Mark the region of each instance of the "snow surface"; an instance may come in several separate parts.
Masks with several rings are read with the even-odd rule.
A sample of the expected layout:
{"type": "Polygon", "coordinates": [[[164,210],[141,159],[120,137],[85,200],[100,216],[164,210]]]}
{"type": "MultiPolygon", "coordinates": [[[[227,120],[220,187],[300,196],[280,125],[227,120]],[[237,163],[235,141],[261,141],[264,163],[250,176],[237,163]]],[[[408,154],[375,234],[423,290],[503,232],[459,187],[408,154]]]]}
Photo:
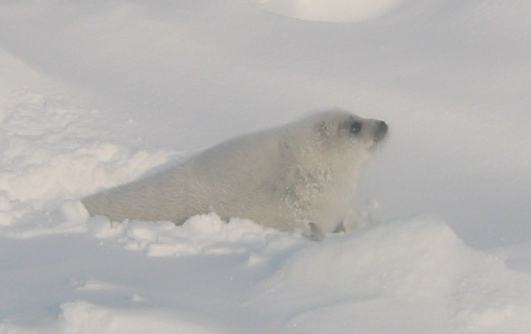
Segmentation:
{"type": "Polygon", "coordinates": [[[6,0],[0,6],[0,333],[353,333],[529,333],[531,321],[531,141],[529,110],[531,106],[531,3],[524,0],[333,0],[222,0],[138,1],[6,0]],[[383,223],[348,233],[331,235],[321,242],[310,242],[297,233],[281,233],[235,217],[227,223],[214,214],[195,216],[179,227],[169,222],[110,222],[106,217],[89,217],[79,199],[92,192],[134,180],[146,172],[173,163],[209,145],[246,132],[287,122],[305,113],[337,105],[365,116],[383,119],[391,125],[391,136],[371,163],[359,191],[358,209],[383,223]]]}
{"type": "Polygon", "coordinates": [[[289,17],[312,21],[335,22],[359,22],[377,18],[390,12],[398,6],[408,2],[410,0],[375,0],[371,1],[363,0],[352,0],[348,1],[342,0],[257,0],[256,3],[265,9],[275,13],[289,17]]]}

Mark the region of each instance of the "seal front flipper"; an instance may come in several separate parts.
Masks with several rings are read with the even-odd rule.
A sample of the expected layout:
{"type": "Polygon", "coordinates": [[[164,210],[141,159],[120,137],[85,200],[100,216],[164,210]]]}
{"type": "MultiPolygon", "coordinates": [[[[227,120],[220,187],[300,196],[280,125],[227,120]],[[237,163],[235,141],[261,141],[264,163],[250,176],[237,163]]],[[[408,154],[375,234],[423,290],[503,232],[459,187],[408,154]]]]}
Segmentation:
{"type": "Polygon", "coordinates": [[[341,221],[336,227],[333,231],[332,233],[344,233],[348,230],[346,230],[345,222],[343,221],[341,221]]]}
{"type": "Polygon", "coordinates": [[[320,241],[324,239],[325,235],[321,230],[316,223],[312,222],[309,222],[304,225],[306,225],[304,230],[303,233],[304,236],[313,241],[320,241]]]}

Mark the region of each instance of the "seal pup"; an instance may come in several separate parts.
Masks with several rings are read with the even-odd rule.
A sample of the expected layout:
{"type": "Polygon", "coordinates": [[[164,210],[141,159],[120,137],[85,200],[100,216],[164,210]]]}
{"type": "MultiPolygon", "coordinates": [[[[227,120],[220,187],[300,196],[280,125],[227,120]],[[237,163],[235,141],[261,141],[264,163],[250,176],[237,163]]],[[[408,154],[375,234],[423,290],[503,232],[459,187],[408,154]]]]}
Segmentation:
{"type": "Polygon", "coordinates": [[[341,230],[353,203],[357,183],[365,166],[376,146],[386,137],[388,126],[384,121],[363,118],[343,110],[334,109],[314,114],[283,126],[241,136],[221,143],[203,151],[180,164],[155,174],[121,186],[86,197],[82,201],[91,215],[104,215],[115,221],[130,219],[153,221],[166,220],[181,224],[193,215],[214,212],[226,220],[233,217],[250,219],[259,224],[283,231],[302,230],[305,235],[312,239],[322,239],[326,233],[341,230]]]}

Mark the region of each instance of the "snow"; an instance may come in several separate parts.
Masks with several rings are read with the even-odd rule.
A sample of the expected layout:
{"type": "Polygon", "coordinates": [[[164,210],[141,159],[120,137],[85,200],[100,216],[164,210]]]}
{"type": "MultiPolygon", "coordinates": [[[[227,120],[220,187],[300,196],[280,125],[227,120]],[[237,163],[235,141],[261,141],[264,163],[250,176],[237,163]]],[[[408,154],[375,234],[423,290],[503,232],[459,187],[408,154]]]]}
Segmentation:
{"type": "Polygon", "coordinates": [[[530,66],[531,3],[523,0],[386,0],[152,1],[49,1],[19,0],[0,3],[0,330],[1,334],[38,333],[349,333],[528,333],[531,326],[531,197],[530,66]],[[281,233],[237,216],[225,223],[213,213],[193,217],[180,227],[169,222],[113,221],[101,216],[89,217],[79,199],[93,192],[134,180],[143,174],[174,163],[203,148],[239,134],[288,122],[304,113],[337,105],[365,116],[382,119],[390,125],[390,138],[375,156],[358,191],[357,210],[382,222],[349,233],[330,235],[321,242],[311,242],[297,233],[281,233]]]}
{"type": "Polygon", "coordinates": [[[409,1],[407,0],[376,0],[372,1],[362,0],[353,0],[349,1],[341,0],[331,0],[327,1],[321,0],[260,0],[256,1],[261,7],[274,13],[294,18],[313,21],[334,22],[359,22],[377,18],[388,13],[397,7],[409,1]]]}

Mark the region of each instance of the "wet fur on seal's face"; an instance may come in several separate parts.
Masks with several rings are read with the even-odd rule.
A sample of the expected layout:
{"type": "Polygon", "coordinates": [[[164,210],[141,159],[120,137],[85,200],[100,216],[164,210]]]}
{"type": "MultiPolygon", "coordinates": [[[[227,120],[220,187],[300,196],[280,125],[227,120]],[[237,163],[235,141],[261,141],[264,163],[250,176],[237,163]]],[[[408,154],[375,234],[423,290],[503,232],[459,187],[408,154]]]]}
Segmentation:
{"type": "Polygon", "coordinates": [[[114,220],[132,219],[151,220],[168,220],[179,223],[196,214],[215,212],[225,219],[233,217],[248,218],[259,224],[285,231],[301,230],[312,239],[320,239],[325,233],[334,231],[343,222],[351,208],[355,188],[361,173],[375,146],[385,138],[388,126],[381,121],[362,118],[342,110],[332,110],[315,114],[281,127],[239,137],[222,143],[194,156],[182,164],[138,181],[85,198],[83,202],[91,214],[103,214],[114,220]]]}

